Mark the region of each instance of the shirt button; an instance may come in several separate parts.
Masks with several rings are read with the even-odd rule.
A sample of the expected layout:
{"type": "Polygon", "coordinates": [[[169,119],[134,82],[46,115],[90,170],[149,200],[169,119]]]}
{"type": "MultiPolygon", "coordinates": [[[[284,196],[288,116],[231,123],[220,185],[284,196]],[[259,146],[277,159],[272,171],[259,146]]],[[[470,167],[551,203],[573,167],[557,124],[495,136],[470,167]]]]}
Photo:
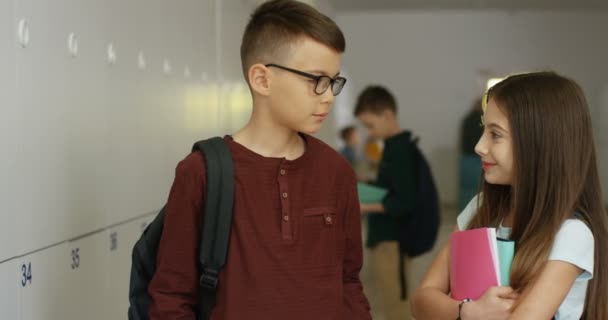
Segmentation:
{"type": "Polygon", "coordinates": [[[324,219],[329,223],[332,222],[332,218],[329,216],[324,219]]]}
{"type": "Polygon", "coordinates": [[[282,169],[281,171],[280,169],[280,174],[283,175],[285,175],[286,171],[282,169]]]}
{"type": "Polygon", "coordinates": [[[287,222],[289,221],[289,216],[284,216],[283,219],[286,223],[287,222]]]}
{"type": "Polygon", "coordinates": [[[288,194],[287,193],[283,193],[282,196],[283,198],[287,198],[288,194]]]}

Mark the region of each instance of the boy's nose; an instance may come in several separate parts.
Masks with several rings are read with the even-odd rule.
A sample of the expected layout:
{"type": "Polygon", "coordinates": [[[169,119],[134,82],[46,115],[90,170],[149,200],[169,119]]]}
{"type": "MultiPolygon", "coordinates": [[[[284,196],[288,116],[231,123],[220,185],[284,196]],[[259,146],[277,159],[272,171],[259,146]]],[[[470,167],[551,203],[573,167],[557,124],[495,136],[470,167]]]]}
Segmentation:
{"type": "Polygon", "coordinates": [[[333,92],[331,86],[321,95],[322,103],[328,104],[332,104],[334,100],[335,96],[334,98],[333,92]]]}

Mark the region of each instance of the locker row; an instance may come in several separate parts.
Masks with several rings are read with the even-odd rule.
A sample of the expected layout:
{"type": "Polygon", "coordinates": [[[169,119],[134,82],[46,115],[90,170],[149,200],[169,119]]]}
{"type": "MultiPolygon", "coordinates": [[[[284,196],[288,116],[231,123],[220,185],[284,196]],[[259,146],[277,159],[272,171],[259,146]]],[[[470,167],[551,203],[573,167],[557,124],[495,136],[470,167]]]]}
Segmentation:
{"type": "Polygon", "coordinates": [[[81,320],[85,314],[87,319],[125,319],[128,306],[128,289],[132,247],[154,215],[144,217],[71,242],[66,242],[22,257],[16,258],[0,264],[0,319],[50,319],[81,320]]]}
{"type": "Polygon", "coordinates": [[[223,55],[223,50],[239,42],[242,25],[249,10],[241,1],[185,0],[173,3],[162,0],[102,1],[61,0],[55,1],[27,0],[0,0],[0,99],[3,111],[0,120],[0,145],[4,154],[0,159],[0,199],[4,206],[0,219],[7,222],[0,225],[0,261],[32,251],[152,210],[163,204],[166,199],[177,163],[188,153],[193,142],[240,125],[249,112],[247,89],[242,80],[237,51],[223,55]]]}
{"type": "MultiPolygon", "coordinates": [[[[31,33],[28,20],[24,19],[21,19],[18,24],[17,31],[17,36],[20,46],[25,50],[30,44],[31,33]]],[[[82,40],[81,42],[76,33],[70,32],[67,37],[65,50],[68,55],[73,58],[77,58],[79,56],[82,40]]],[[[106,51],[106,62],[111,65],[115,65],[117,63],[118,59],[117,49],[111,41],[107,46],[106,51]]],[[[142,50],[137,53],[137,59],[126,59],[126,61],[135,60],[137,67],[141,70],[145,70],[148,68],[148,64],[146,56],[142,50]]],[[[164,73],[168,75],[172,74],[174,69],[170,60],[165,58],[166,59],[162,59],[162,68],[158,68],[164,73]]],[[[192,71],[188,65],[183,67],[183,75],[185,79],[190,79],[192,75],[192,71]]],[[[203,71],[200,75],[200,81],[207,81],[209,77],[208,72],[203,71]]],[[[97,56],[102,56],[99,54],[94,54],[97,56]]]]}

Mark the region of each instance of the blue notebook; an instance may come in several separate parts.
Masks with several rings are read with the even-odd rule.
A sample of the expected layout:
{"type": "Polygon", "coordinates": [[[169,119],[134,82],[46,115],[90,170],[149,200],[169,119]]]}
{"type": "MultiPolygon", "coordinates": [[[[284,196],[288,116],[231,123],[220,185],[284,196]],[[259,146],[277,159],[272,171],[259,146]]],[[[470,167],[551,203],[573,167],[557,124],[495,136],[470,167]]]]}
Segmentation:
{"type": "Polygon", "coordinates": [[[505,240],[497,237],[497,244],[499,260],[500,271],[501,277],[501,286],[510,286],[510,275],[511,267],[514,255],[515,246],[515,242],[510,240],[505,240]]]}
{"type": "Polygon", "coordinates": [[[362,203],[381,203],[388,192],[386,189],[369,184],[365,183],[358,183],[357,186],[359,201],[362,203]]]}

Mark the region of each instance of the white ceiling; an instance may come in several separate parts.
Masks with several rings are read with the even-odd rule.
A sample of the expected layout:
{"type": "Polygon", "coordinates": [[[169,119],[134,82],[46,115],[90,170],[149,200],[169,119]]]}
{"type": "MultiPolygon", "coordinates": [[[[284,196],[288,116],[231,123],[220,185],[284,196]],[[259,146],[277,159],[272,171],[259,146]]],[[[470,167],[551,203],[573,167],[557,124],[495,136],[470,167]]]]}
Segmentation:
{"type": "Polygon", "coordinates": [[[431,9],[435,10],[468,9],[480,9],[523,10],[608,10],[608,0],[319,0],[322,1],[331,1],[334,9],[338,12],[344,11],[381,10],[422,10],[431,9]]]}

